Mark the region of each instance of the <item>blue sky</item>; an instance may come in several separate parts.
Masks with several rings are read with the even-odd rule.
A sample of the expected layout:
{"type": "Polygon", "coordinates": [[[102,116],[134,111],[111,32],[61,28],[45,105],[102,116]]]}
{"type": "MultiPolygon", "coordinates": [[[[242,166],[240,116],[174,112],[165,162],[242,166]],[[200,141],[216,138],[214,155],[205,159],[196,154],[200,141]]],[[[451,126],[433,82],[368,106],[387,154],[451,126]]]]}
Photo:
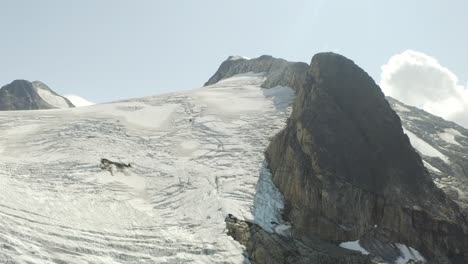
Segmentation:
{"type": "Polygon", "coordinates": [[[251,57],[267,54],[291,60],[309,62],[314,53],[331,50],[338,52],[352,59],[379,82],[381,67],[394,55],[408,49],[419,51],[432,56],[455,74],[464,85],[468,79],[468,38],[467,34],[468,16],[468,1],[460,0],[443,1],[417,0],[377,1],[373,0],[353,1],[337,1],[291,0],[287,1],[255,0],[222,1],[216,0],[183,1],[131,0],[86,0],[74,1],[52,0],[15,0],[0,2],[0,86],[17,79],[41,80],[61,94],[77,94],[95,102],[101,102],[199,87],[215,72],[220,63],[230,55],[236,54],[251,57]]]}

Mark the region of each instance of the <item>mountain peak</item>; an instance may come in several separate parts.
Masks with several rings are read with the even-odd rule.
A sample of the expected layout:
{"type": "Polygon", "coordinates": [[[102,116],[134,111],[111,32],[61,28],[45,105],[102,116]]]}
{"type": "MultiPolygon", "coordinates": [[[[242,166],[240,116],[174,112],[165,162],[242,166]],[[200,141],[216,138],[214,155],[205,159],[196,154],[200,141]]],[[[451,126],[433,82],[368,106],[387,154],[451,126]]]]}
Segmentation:
{"type": "Polygon", "coordinates": [[[302,238],[319,237],[327,241],[338,242],[364,240],[369,242],[366,251],[379,255],[375,250],[387,242],[404,243],[423,252],[428,257],[457,255],[468,247],[468,224],[459,207],[435,186],[419,155],[415,151],[403,131],[400,119],[390,106],[380,89],[364,70],[342,55],[328,52],[315,55],[312,60],[306,81],[297,92],[292,114],[285,129],[273,138],[266,153],[274,181],[291,207],[287,216],[294,224],[295,232],[302,238]]]}
{"type": "Polygon", "coordinates": [[[74,105],[67,99],[59,95],[42,82],[38,81],[31,82],[23,79],[18,79],[4,86],[0,90],[0,111],[17,110],[33,110],[44,109],[65,108],[74,107],[74,105]]]}
{"type": "Polygon", "coordinates": [[[266,78],[266,79],[262,86],[264,88],[271,88],[277,86],[285,86],[290,87],[296,91],[302,82],[303,83],[309,66],[305,63],[299,62],[291,62],[268,55],[263,55],[257,58],[249,59],[239,56],[231,56],[221,64],[216,73],[204,84],[207,86],[214,84],[222,80],[236,75],[250,72],[257,73],[264,73],[266,78]]]}

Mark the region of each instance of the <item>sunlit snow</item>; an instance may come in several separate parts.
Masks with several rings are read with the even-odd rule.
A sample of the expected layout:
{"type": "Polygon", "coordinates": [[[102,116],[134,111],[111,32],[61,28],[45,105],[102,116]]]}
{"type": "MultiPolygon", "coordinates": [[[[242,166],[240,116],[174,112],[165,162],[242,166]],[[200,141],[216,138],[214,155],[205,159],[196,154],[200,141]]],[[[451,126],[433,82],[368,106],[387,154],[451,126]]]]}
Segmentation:
{"type": "Polygon", "coordinates": [[[438,150],[422,139],[420,138],[410,131],[406,130],[403,131],[408,135],[412,146],[423,155],[431,157],[437,157],[441,159],[445,162],[449,162],[449,158],[443,154],[438,150]]]}
{"type": "Polygon", "coordinates": [[[50,91],[46,89],[40,88],[42,87],[37,87],[36,90],[39,96],[46,102],[50,105],[55,107],[58,108],[68,108],[70,107],[64,98],[55,94],[50,91]]]}
{"type": "Polygon", "coordinates": [[[263,151],[268,144],[268,138],[276,134],[284,125],[290,111],[283,108],[292,101],[292,89],[284,87],[276,88],[272,96],[259,87],[265,78],[260,75],[245,75],[234,77],[214,85],[194,90],[109,104],[67,109],[8,112],[0,113],[0,260],[7,261],[43,263],[244,263],[243,247],[226,234],[224,219],[229,212],[242,219],[255,220],[256,209],[261,216],[260,224],[266,224],[281,233],[288,223],[282,223],[278,213],[282,206],[280,196],[271,189],[271,180],[265,167],[263,151]],[[112,175],[98,167],[101,158],[132,164],[132,167],[112,175]],[[258,188],[269,194],[279,199],[274,205],[264,205],[269,211],[261,212],[261,205],[255,206],[255,193],[258,188]]]}

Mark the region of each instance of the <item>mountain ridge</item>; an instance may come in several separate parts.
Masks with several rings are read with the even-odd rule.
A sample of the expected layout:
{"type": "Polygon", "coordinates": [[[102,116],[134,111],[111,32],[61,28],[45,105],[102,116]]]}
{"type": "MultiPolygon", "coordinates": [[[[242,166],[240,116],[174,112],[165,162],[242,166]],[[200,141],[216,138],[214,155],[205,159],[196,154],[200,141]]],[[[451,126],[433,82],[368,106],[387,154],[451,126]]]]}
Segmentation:
{"type": "Polygon", "coordinates": [[[51,109],[60,108],[69,108],[74,106],[68,99],[58,94],[45,84],[39,81],[30,82],[26,80],[18,79],[0,88],[0,111],[29,110],[51,109]]]}

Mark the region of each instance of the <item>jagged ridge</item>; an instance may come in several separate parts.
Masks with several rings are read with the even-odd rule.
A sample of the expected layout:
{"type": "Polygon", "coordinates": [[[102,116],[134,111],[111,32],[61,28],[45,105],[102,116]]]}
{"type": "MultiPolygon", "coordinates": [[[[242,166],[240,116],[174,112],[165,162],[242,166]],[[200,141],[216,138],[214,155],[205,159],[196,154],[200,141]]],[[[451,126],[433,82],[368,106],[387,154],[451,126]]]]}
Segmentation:
{"type": "Polygon", "coordinates": [[[205,86],[211,85],[220,81],[220,80],[228,78],[238,74],[251,72],[258,73],[265,73],[266,77],[266,81],[262,85],[263,88],[271,88],[277,86],[286,86],[297,90],[304,81],[308,67],[307,63],[299,62],[290,62],[283,59],[276,58],[266,55],[264,55],[254,59],[247,59],[240,57],[233,58],[232,56],[230,57],[222,63],[217,71],[205,84],[205,86]]]}

